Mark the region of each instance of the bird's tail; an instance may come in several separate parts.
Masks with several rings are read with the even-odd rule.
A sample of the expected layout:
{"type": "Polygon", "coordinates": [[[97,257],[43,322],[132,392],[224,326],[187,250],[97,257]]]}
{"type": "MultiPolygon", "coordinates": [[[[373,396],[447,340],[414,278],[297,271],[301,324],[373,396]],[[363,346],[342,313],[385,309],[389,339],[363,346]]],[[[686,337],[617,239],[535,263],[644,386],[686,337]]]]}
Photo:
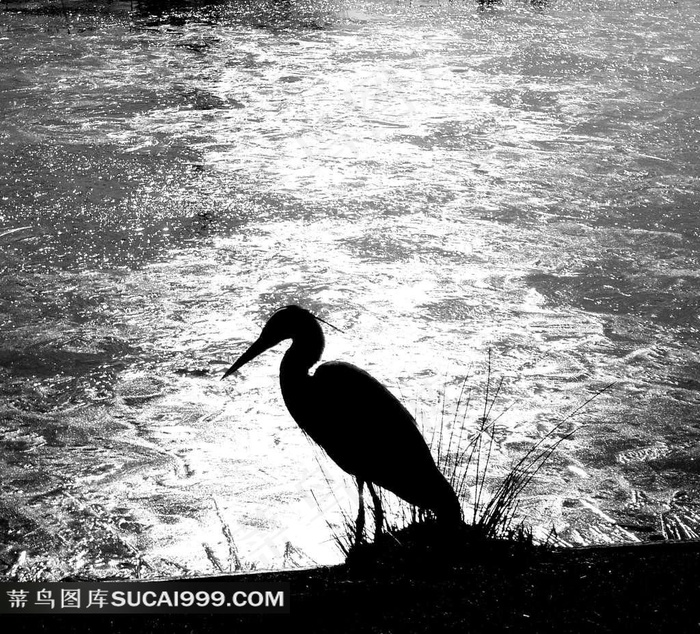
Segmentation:
{"type": "Polygon", "coordinates": [[[462,523],[463,515],[460,501],[450,484],[443,478],[443,485],[439,488],[440,494],[435,499],[431,509],[435,514],[438,521],[447,523],[456,524],[462,523]]]}

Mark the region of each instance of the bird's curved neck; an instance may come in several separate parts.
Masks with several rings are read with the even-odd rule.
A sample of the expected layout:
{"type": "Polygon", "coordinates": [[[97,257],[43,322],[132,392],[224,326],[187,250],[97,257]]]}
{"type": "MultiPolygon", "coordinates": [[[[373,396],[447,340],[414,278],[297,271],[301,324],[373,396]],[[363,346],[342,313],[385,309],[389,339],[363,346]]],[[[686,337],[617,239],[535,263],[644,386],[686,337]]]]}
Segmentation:
{"type": "Polygon", "coordinates": [[[306,413],[313,400],[309,398],[309,392],[311,388],[312,378],[309,374],[311,367],[319,361],[324,347],[324,338],[320,326],[315,322],[293,336],[291,345],[284,355],[280,367],[280,384],[283,397],[289,411],[300,426],[305,430],[308,426],[308,417],[306,413]]]}
{"type": "Polygon", "coordinates": [[[280,372],[281,379],[289,379],[307,377],[310,368],[320,360],[324,347],[324,340],[322,332],[319,328],[299,333],[292,338],[292,344],[284,355],[281,365],[280,372]]]}

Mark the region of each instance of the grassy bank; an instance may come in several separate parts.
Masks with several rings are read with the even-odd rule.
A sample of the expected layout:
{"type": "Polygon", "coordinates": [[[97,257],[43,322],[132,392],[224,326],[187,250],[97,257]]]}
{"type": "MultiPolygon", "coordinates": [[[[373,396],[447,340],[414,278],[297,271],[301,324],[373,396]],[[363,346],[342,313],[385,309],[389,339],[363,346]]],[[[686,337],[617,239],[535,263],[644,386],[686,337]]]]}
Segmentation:
{"type": "Polygon", "coordinates": [[[486,632],[517,631],[540,632],[617,632],[628,631],[683,632],[697,631],[700,623],[700,609],[697,597],[700,586],[700,542],[661,542],[642,545],[553,549],[493,540],[463,546],[450,561],[438,552],[430,566],[386,561],[368,567],[361,560],[329,568],[211,577],[206,579],[221,581],[289,581],[291,586],[291,614],[283,616],[132,616],[26,617],[13,619],[11,631],[127,631],[150,632],[252,632],[290,630],[309,632],[486,632]]]}

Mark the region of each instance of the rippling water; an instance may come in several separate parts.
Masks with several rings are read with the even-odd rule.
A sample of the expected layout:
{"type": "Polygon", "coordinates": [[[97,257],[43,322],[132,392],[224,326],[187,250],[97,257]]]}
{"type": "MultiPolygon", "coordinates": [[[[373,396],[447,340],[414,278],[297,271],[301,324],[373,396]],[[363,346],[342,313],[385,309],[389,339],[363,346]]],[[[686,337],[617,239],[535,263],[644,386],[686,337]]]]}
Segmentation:
{"type": "Polygon", "coordinates": [[[225,532],[229,529],[243,564],[274,567],[340,560],[334,540],[355,505],[353,484],[304,438],[283,407],[276,378],[281,349],[269,353],[225,384],[218,380],[225,367],[253,340],[270,312],[289,302],[307,306],[344,332],[329,331],[325,357],[353,361],[382,380],[409,405],[435,446],[458,428],[474,430],[489,382],[504,381],[492,410],[496,423],[490,477],[497,479],[560,421],[572,432],[526,492],[522,511],[540,536],[555,528],[563,544],[696,536],[699,529],[700,238],[700,10],[694,0],[507,1],[483,7],[471,2],[272,3],[262,0],[147,13],[117,2],[97,9],[84,5],[3,4],[0,14],[0,272],[0,369],[3,562],[9,568],[25,548],[34,570],[159,575],[236,566],[225,532]],[[466,376],[473,403],[465,416],[453,414],[466,376]]]}

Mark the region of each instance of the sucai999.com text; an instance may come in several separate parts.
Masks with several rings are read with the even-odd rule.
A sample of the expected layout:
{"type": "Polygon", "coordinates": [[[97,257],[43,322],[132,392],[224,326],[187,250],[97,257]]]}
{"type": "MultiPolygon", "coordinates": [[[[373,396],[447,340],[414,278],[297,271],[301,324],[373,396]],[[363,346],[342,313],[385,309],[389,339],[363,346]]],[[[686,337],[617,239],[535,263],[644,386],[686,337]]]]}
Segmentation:
{"type": "Polygon", "coordinates": [[[0,613],[155,613],[225,612],[230,613],[289,613],[289,583],[199,582],[183,582],[133,582],[37,583],[0,583],[0,613]]]}

